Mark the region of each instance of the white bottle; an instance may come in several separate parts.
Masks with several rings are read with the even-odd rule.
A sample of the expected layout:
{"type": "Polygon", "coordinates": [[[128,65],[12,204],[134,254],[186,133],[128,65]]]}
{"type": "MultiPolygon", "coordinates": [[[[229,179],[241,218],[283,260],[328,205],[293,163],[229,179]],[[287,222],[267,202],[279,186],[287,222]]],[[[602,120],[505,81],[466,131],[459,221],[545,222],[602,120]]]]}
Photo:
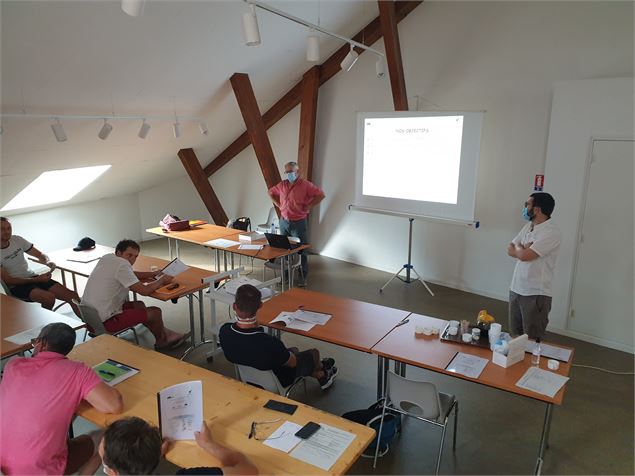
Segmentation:
{"type": "Polygon", "coordinates": [[[275,227],[275,223],[272,222],[271,225],[269,232],[269,233],[274,234],[275,234],[276,230],[275,227]]]}
{"type": "Polygon", "coordinates": [[[540,362],[541,350],[541,346],[540,339],[536,339],[536,342],[534,347],[532,351],[532,356],[531,361],[532,365],[537,366],[539,366],[540,362]]]}

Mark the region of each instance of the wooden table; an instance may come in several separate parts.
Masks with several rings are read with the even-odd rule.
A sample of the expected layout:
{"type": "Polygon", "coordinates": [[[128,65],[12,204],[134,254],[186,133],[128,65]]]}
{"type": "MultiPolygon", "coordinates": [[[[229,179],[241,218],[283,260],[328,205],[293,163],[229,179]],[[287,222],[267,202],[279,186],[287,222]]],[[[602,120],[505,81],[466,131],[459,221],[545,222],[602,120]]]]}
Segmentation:
{"type": "MultiPolygon", "coordinates": [[[[443,330],[448,323],[448,321],[412,313],[408,317],[408,322],[393,329],[372,348],[372,352],[382,358],[395,361],[395,371],[405,377],[406,364],[441,373],[543,402],[547,405],[538,457],[534,474],[540,474],[550,426],[553,404],[562,405],[566,385],[552,398],[544,395],[531,392],[516,386],[516,383],[531,366],[531,354],[526,353],[524,361],[507,368],[501,367],[491,362],[492,354],[491,350],[445,341],[441,341],[438,336],[420,337],[415,336],[415,327],[437,327],[443,330]],[[490,360],[478,379],[473,379],[460,374],[450,372],[445,369],[457,352],[461,352],[481,357],[490,360]]],[[[564,376],[569,376],[573,354],[567,363],[561,362],[557,373],[564,376]]],[[[547,358],[541,357],[540,368],[547,370],[547,358]]],[[[384,370],[389,366],[384,365],[384,370]]]]}
{"type": "MultiPolygon", "coordinates": [[[[278,331],[284,331],[305,336],[363,352],[370,353],[372,348],[393,329],[401,323],[410,313],[406,311],[368,303],[347,298],[341,298],[317,292],[294,288],[278,295],[266,302],[257,314],[258,323],[278,331]],[[294,329],[287,329],[280,323],[270,324],[282,311],[296,311],[302,305],[305,309],[333,315],[325,325],[317,325],[307,332],[294,329]]],[[[382,396],[385,379],[385,372],[383,368],[387,363],[384,359],[378,357],[377,388],[378,398],[382,396]]]]}
{"type": "Polygon", "coordinates": [[[293,287],[293,274],[291,270],[291,256],[299,252],[311,248],[308,243],[289,250],[269,246],[266,240],[261,240],[254,242],[245,242],[240,244],[258,244],[264,247],[259,250],[239,250],[239,244],[227,248],[211,245],[209,241],[221,238],[238,242],[240,234],[246,232],[216,225],[206,224],[183,231],[175,231],[167,232],[160,227],[148,228],[146,232],[168,239],[168,248],[170,259],[173,255],[171,240],[175,241],[176,256],[179,256],[178,244],[180,240],[206,247],[215,251],[215,264],[217,272],[221,272],[221,259],[224,264],[224,271],[228,270],[227,252],[231,259],[230,268],[234,269],[234,254],[262,260],[269,260],[280,259],[280,268],[282,280],[281,284],[282,290],[293,287]],[[286,282],[285,269],[287,270],[290,282],[286,282]]]}
{"type": "Polygon", "coordinates": [[[41,307],[39,303],[31,303],[1,294],[0,297],[0,313],[2,325],[0,327],[0,336],[2,340],[2,344],[0,350],[0,357],[3,358],[20,353],[31,348],[30,341],[21,345],[6,340],[6,338],[31,329],[39,328],[51,323],[60,322],[66,323],[76,330],[86,326],[81,320],[70,318],[66,316],[41,307]]]}
{"type": "MultiPolygon", "coordinates": [[[[372,429],[226,377],[207,370],[131,344],[106,334],[76,347],[68,357],[92,366],[111,358],[140,369],[140,373],[116,386],[124,398],[124,413],[119,415],[108,415],[99,412],[85,403],[80,406],[78,414],[97,425],[103,427],[124,416],[138,416],[158,426],[156,393],[163,388],[189,380],[201,380],[203,384],[204,415],[216,440],[247,455],[263,474],[344,474],[374,438],[375,433],[372,429]],[[285,419],[303,425],[310,421],[327,424],[355,434],[356,438],[330,470],[325,471],[296,459],[280,451],[266,446],[260,441],[248,438],[252,421],[267,421],[282,418],[278,423],[259,426],[259,435],[269,436],[285,419]],[[299,405],[294,415],[287,415],[262,408],[269,399],[273,399],[299,405]]],[[[195,442],[179,441],[165,454],[168,460],[181,467],[207,466],[219,466],[219,461],[198,447],[195,442]]]]}
{"type": "MultiPolygon", "coordinates": [[[[204,319],[203,290],[210,286],[202,281],[216,274],[212,271],[191,266],[188,270],[175,277],[173,282],[182,285],[172,293],[159,293],[155,291],[150,297],[166,302],[184,297],[188,298],[190,329],[191,333],[190,346],[184,353],[182,359],[186,356],[195,348],[205,342],[204,331],[204,319]],[[198,294],[200,330],[200,342],[196,343],[194,321],[194,294],[198,294]]],[[[58,269],[62,272],[63,282],[66,283],[65,272],[71,273],[74,289],[77,291],[76,276],[89,277],[99,261],[98,259],[85,263],[67,259],[77,257],[84,253],[95,253],[102,256],[109,253],[113,253],[115,249],[102,245],[96,245],[96,249],[85,252],[74,252],[71,248],[59,250],[48,253],[49,258],[56,263],[58,269]]],[[[166,266],[170,261],[162,259],[143,255],[139,255],[133,267],[133,271],[150,271],[153,265],[160,269],[166,266]]]]}

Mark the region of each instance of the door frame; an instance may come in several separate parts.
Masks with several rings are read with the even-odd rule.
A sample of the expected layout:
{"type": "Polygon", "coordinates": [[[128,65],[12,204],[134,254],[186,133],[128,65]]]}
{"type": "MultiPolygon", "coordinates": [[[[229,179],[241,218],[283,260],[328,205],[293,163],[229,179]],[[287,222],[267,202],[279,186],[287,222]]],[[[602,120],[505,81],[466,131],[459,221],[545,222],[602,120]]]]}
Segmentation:
{"type": "Polygon", "coordinates": [[[589,142],[588,150],[585,167],[585,174],[580,205],[576,234],[575,249],[568,296],[566,321],[565,324],[565,329],[570,332],[591,337],[596,342],[600,341],[613,343],[612,347],[632,353],[633,349],[629,350],[628,346],[612,341],[583,333],[577,330],[571,328],[574,292],[576,281],[577,271],[580,257],[581,247],[580,247],[587,201],[587,195],[590,178],[591,167],[593,159],[594,146],[596,142],[635,142],[635,138],[596,137],[592,136],[589,142]]]}

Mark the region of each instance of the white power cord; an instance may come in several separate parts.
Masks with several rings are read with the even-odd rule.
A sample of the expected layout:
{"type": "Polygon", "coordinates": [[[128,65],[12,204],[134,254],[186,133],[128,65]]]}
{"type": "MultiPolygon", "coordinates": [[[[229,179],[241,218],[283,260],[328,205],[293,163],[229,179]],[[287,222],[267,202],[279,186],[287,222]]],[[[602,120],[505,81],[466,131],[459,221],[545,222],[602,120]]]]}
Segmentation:
{"type": "Polygon", "coordinates": [[[635,372],[621,372],[609,370],[597,367],[586,365],[576,364],[572,364],[572,368],[573,367],[587,368],[604,372],[617,375],[635,375],[635,372]]]}

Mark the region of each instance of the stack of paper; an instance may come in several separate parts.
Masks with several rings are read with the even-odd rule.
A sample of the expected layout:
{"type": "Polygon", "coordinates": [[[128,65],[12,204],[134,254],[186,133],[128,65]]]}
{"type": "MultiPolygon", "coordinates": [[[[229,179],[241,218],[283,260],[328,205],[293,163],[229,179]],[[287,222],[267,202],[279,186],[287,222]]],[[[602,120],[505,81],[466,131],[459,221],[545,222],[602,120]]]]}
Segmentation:
{"type": "Polygon", "coordinates": [[[516,384],[518,387],[553,398],[560,389],[570,378],[549,371],[543,370],[538,367],[530,367],[516,384]]]}
{"type": "MultiPolygon", "coordinates": [[[[569,361],[572,351],[569,349],[558,347],[543,343],[541,343],[541,355],[545,357],[561,361],[565,363],[569,361]]],[[[535,341],[529,341],[526,347],[525,352],[532,353],[536,345],[535,341]]]]}
{"type": "Polygon", "coordinates": [[[249,251],[247,250],[255,251],[260,250],[265,246],[263,245],[244,244],[240,244],[238,248],[240,250],[244,250],[249,251]]]}
{"type": "Polygon", "coordinates": [[[5,338],[4,340],[11,342],[18,345],[25,345],[31,342],[31,340],[38,337],[42,328],[45,326],[43,325],[19,333],[5,338]]]}
{"type": "Polygon", "coordinates": [[[480,375],[489,361],[486,359],[476,356],[459,352],[457,353],[450,363],[445,369],[451,372],[461,374],[471,378],[477,379],[480,375]]]}
{"type": "Polygon", "coordinates": [[[172,261],[161,270],[162,274],[174,277],[189,269],[190,267],[183,263],[179,258],[176,258],[172,261]]]}
{"type": "Polygon", "coordinates": [[[304,331],[309,331],[316,325],[324,325],[333,316],[320,313],[312,311],[298,310],[294,312],[282,312],[273,320],[270,323],[282,322],[289,329],[296,329],[304,331]]]}
{"type": "Polygon", "coordinates": [[[214,247],[221,248],[229,248],[240,244],[239,242],[231,240],[221,238],[217,239],[216,239],[205,242],[204,244],[207,245],[214,247]]]}
{"type": "Polygon", "coordinates": [[[110,386],[113,386],[139,373],[139,370],[108,358],[107,360],[93,367],[93,368],[100,378],[103,381],[110,386]]]}

